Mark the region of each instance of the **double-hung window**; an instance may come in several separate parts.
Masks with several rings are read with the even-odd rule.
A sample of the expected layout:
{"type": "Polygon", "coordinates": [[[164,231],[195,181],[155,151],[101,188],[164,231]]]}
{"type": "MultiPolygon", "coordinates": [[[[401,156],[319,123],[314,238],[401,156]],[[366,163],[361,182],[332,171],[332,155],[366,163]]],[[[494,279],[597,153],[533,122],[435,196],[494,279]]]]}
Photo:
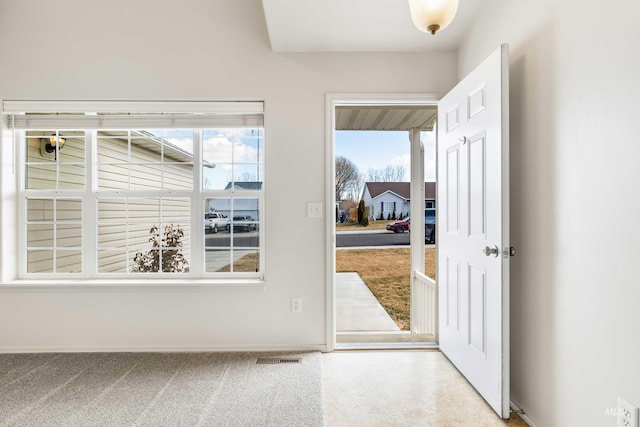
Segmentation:
{"type": "Polygon", "coordinates": [[[383,201],[382,204],[383,213],[386,215],[386,214],[390,214],[394,212],[395,212],[396,204],[394,201],[383,201]]]}
{"type": "Polygon", "coordinates": [[[17,233],[19,250],[19,278],[70,278],[236,278],[261,279],[264,273],[264,141],[263,104],[259,102],[163,103],[54,103],[5,102],[19,155],[20,181],[18,185],[19,211],[23,220],[17,233]]]}

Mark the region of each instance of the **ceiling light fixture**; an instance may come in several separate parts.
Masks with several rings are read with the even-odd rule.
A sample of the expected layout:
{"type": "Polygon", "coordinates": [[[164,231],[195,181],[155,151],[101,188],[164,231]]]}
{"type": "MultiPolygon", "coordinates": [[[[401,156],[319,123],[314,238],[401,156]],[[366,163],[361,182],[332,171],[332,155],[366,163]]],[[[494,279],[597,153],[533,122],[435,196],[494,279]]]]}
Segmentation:
{"type": "Polygon", "coordinates": [[[434,35],[439,31],[447,27],[453,20],[457,11],[458,5],[458,0],[408,0],[410,9],[411,17],[414,24],[420,31],[428,32],[434,35]]]}

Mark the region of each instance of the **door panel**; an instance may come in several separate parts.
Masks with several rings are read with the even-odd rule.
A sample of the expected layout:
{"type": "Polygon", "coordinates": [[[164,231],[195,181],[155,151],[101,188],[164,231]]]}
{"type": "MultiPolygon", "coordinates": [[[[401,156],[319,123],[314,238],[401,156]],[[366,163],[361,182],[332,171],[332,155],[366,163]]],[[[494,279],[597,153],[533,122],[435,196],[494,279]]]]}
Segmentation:
{"type": "Polygon", "coordinates": [[[459,290],[459,263],[449,258],[447,260],[447,273],[445,277],[447,292],[447,321],[446,325],[453,331],[459,333],[459,296],[458,298],[459,290]]]}
{"type": "Polygon", "coordinates": [[[485,134],[484,132],[469,140],[468,169],[469,207],[468,219],[469,223],[468,229],[469,231],[469,237],[480,238],[485,238],[486,201],[485,182],[486,167],[485,164],[485,134]]]}
{"type": "Polygon", "coordinates": [[[499,415],[505,419],[509,416],[509,262],[508,249],[509,245],[508,160],[508,47],[504,45],[490,56],[440,101],[438,121],[438,157],[442,162],[438,172],[438,197],[445,199],[445,203],[438,203],[438,216],[441,220],[438,248],[438,278],[442,287],[439,296],[440,328],[439,332],[440,348],[499,415]]]}
{"type": "Polygon", "coordinates": [[[459,198],[460,194],[459,187],[459,163],[460,152],[459,147],[455,146],[448,150],[447,151],[447,170],[446,203],[447,208],[446,223],[446,229],[448,233],[457,233],[459,224],[459,198]]]}
{"type": "Polygon", "coordinates": [[[486,359],[486,279],[486,270],[470,265],[469,270],[469,337],[468,344],[476,350],[486,359]]]}

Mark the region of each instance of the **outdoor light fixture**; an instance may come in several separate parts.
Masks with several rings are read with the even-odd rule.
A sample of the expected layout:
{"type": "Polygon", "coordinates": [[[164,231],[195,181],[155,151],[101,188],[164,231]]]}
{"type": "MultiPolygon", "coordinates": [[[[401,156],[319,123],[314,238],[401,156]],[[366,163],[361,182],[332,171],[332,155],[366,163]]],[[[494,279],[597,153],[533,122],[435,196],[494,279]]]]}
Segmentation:
{"type": "Polygon", "coordinates": [[[434,35],[439,31],[447,27],[452,21],[457,11],[458,5],[458,0],[408,0],[413,24],[421,31],[428,32],[434,35]]]}
{"type": "Polygon", "coordinates": [[[44,138],[41,141],[41,153],[44,157],[45,153],[54,153],[54,158],[57,159],[57,151],[62,149],[66,142],[66,138],[61,136],[57,136],[56,134],[52,134],[48,139],[44,138]]]}

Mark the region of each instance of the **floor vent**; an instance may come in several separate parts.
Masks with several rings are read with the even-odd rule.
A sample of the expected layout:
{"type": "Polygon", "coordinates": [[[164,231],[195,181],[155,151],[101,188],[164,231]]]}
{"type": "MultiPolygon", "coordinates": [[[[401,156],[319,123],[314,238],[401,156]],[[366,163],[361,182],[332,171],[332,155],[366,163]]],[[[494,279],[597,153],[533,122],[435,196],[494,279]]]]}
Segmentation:
{"type": "Polygon", "coordinates": [[[302,359],[300,358],[272,358],[265,357],[261,358],[258,358],[256,364],[282,364],[301,363],[302,359]]]}

